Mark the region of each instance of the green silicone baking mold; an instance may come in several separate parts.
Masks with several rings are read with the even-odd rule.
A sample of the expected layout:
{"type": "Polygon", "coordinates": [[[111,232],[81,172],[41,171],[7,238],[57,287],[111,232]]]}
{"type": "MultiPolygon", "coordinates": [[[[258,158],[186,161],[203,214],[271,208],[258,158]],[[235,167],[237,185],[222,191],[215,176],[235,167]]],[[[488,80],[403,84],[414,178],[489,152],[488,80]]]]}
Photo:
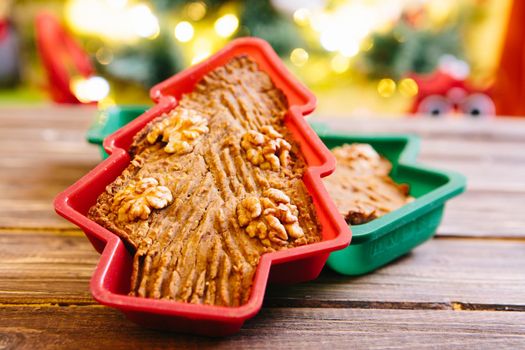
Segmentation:
{"type": "Polygon", "coordinates": [[[417,163],[416,159],[419,151],[419,137],[408,135],[386,135],[382,134],[370,135],[351,135],[330,130],[326,125],[314,123],[313,127],[329,149],[345,144],[358,143],[367,143],[392,163],[392,170],[390,175],[397,183],[406,183],[410,185],[410,194],[416,199],[402,207],[368,223],[352,226],[353,238],[350,246],[342,250],[331,253],[327,263],[333,270],[346,275],[361,275],[372,271],[407,253],[414,248],[433,236],[442,219],[445,202],[464,191],[466,184],[466,177],[454,172],[431,169],[417,163]]]}

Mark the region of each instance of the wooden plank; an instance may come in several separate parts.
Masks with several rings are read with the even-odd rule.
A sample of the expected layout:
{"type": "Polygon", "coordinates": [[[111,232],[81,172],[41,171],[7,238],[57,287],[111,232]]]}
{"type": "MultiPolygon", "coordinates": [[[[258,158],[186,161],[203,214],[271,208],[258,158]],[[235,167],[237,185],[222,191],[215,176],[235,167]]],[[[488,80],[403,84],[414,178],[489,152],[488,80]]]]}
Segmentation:
{"type": "Polygon", "coordinates": [[[391,264],[365,276],[356,277],[342,276],[326,268],[317,281],[287,287],[279,286],[270,286],[266,299],[267,305],[276,306],[296,306],[357,307],[406,308],[425,308],[448,309],[460,308],[525,310],[525,241],[515,241],[457,239],[434,239],[417,248],[411,253],[391,264]]]}
{"type": "Polygon", "coordinates": [[[525,202],[525,160],[512,164],[508,163],[503,165],[492,162],[471,161],[447,159],[425,158],[423,154],[419,160],[421,164],[436,169],[456,171],[463,175],[467,178],[467,184],[469,189],[479,191],[483,191],[520,192],[525,202]]]}
{"type": "MultiPolygon", "coordinates": [[[[3,166],[0,172],[0,181],[8,192],[4,194],[5,199],[25,200],[30,198],[12,197],[10,192],[28,193],[33,194],[32,183],[46,189],[48,193],[60,186],[54,180],[49,187],[40,182],[50,180],[44,176],[39,177],[40,173],[48,174],[53,173],[53,180],[60,176],[65,176],[59,180],[65,187],[92,168],[99,161],[97,149],[84,141],[85,131],[94,114],[92,109],[50,108],[40,110],[11,108],[0,110],[3,118],[18,123],[11,127],[0,127],[0,154],[2,154],[3,166]],[[40,124],[33,125],[36,118],[47,120],[45,127],[40,124]],[[22,186],[11,186],[18,182],[22,186]]],[[[437,139],[425,138],[422,143],[422,152],[420,160],[424,163],[435,167],[459,171],[468,177],[470,190],[525,192],[525,162],[518,162],[525,156],[521,150],[520,143],[516,140],[494,142],[493,138],[483,139],[479,137],[447,139],[445,133],[437,139]]],[[[414,128],[418,130],[434,130],[449,131],[449,134],[471,132],[488,133],[494,137],[493,130],[507,130],[511,124],[513,130],[520,129],[519,124],[516,120],[498,119],[497,123],[444,121],[427,120],[423,122],[417,119],[403,120],[383,120],[384,124],[374,120],[365,122],[351,119],[342,126],[343,130],[353,130],[357,124],[366,124],[366,130],[379,131],[391,131],[391,126],[400,124],[396,128],[414,128]],[[443,130],[443,123],[450,126],[443,130]]],[[[40,204],[23,202],[19,205],[34,208],[42,207],[40,204]]],[[[51,220],[42,224],[49,225],[55,221],[51,220]]],[[[342,122],[338,121],[326,121],[330,124],[342,122]]],[[[49,196],[46,201],[53,197],[49,196]]],[[[14,217],[18,215],[8,215],[14,217]]]]}
{"type": "Polygon", "coordinates": [[[75,229],[75,225],[57,215],[54,211],[53,206],[52,199],[47,201],[39,200],[6,200],[2,199],[0,202],[0,229],[27,229],[31,230],[38,229],[50,230],[75,229]]]}
{"type": "Polygon", "coordinates": [[[524,213],[525,203],[525,193],[517,192],[489,191],[475,191],[470,189],[461,195],[447,202],[443,220],[437,231],[438,236],[503,237],[514,238],[525,237],[525,217],[524,213]]]}
{"type": "MultiPolygon", "coordinates": [[[[525,124],[522,118],[508,118],[500,117],[483,120],[475,120],[468,118],[426,118],[395,116],[383,116],[378,118],[373,116],[344,116],[344,118],[327,115],[316,114],[307,120],[326,123],[336,130],[345,130],[355,132],[390,132],[417,133],[426,137],[461,138],[472,136],[479,139],[493,142],[510,140],[525,141],[525,124]]],[[[41,105],[28,107],[22,106],[2,106],[0,113],[1,127],[26,127],[30,125],[34,127],[45,128],[54,123],[63,128],[84,128],[89,125],[96,112],[95,108],[91,106],[71,106],[41,105]]]]}
{"type": "MultiPolygon", "coordinates": [[[[0,228],[25,228],[29,229],[40,228],[56,229],[75,228],[72,224],[55,214],[52,203],[54,197],[60,192],[90,170],[92,166],[89,161],[81,163],[77,166],[68,164],[57,164],[56,166],[44,165],[36,172],[27,167],[6,173],[0,169],[0,179],[8,179],[8,181],[0,181],[0,228]]],[[[442,224],[438,229],[438,235],[457,236],[492,237],[525,237],[525,217],[520,211],[525,205],[525,193],[517,192],[470,190],[448,202],[442,224]]]]}
{"type": "Polygon", "coordinates": [[[87,161],[77,160],[73,162],[50,162],[39,160],[35,160],[31,162],[20,162],[17,164],[12,164],[8,162],[0,170],[0,191],[3,200],[41,200],[45,202],[50,202],[58,192],[63,190],[88,172],[96,165],[96,161],[87,161]]]}
{"type": "MultiPolygon", "coordinates": [[[[342,130],[376,132],[414,131],[423,134],[421,162],[433,167],[459,171],[468,177],[469,192],[451,202],[439,233],[449,235],[517,237],[524,236],[520,229],[525,222],[525,218],[517,212],[525,203],[525,160],[521,145],[525,140],[525,122],[518,119],[499,119],[490,121],[413,119],[378,120],[370,119],[326,120],[327,123],[342,130]],[[487,217],[491,220],[479,220],[480,216],[487,217]]],[[[0,172],[0,227],[39,228],[73,228],[74,226],[55,215],[51,204],[54,196],[92,168],[99,160],[97,148],[84,142],[85,132],[95,113],[92,108],[80,108],[43,106],[28,108],[0,108],[0,154],[2,161],[0,172]]]]}
{"type": "Polygon", "coordinates": [[[391,118],[376,118],[372,116],[367,118],[354,117],[342,118],[331,118],[329,115],[317,116],[308,120],[326,123],[333,130],[337,130],[342,132],[361,133],[409,133],[416,134],[425,139],[435,139],[477,140],[489,142],[507,142],[511,141],[520,142],[525,142],[525,121],[521,118],[505,118],[501,117],[483,120],[473,120],[469,118],[415,118],[409,117],[395,116],[391,118]]]}
{"type": "MultiPolygon", "coordinates": [[[[483,149],[493,147],[491,143],[473,144],[465,141],[453,143],[446,149],[431,148],[434,142],[423,140],[421,154],[418,161],[423,164],[437,169],[452,170],[464,174],[469,180],[469,185],[474,189],[517,191],[525,192],[525,154],[521,151],[525,145],[521,146],[517,144],[496,148],[489,153],[484,153],[483,149]]],[[[70,132],[72,135],[62,135],[60,139],[50,141],[33,136],[24,141],[19,138],[0,138],[0,155],[8,168],[4,171],[21,169],[24,165],[30,166],[37,171],[41,163],[51,165],[58,163],[67,163],[73,165],[78,162],[82,164],[89,163],[93,165],[100,161],[97,148],[85,142],[85,131],[81,132],[70,132]]],[[[447,144],[447,141],[439,141],[439,144],[447,144]]]]}
{"type": "MultiPolygon", "coordinates": [[[[521,152],[521,148],[525,140],[519,141],[520,140],[501,141],[495,142],[490,140],[474,138],[458,138],[448,139],[445,135],[441,137],[424,137],[421,144],[421,153],[429,157],[433,157],[445,159],[455,159],[476,160],[500,162],[515,162],[525,159],[525,155],[521,152]]],[[[55,143],[58,145],[68,142],[75,142],[79,144],[84,140],[88,126],[83,123],[76,124],[74,129],[70,128],[64,128],[63,125],[56,123],[50,123],[46,128],[36,128],[32,126],[4,127],[0,126],[0,140],[10,145],[15,150],[21,147],[28,148],[35,148],[35,145],[45,146],[46,142],[50,144],[55,143]],[[15,144],[18,140],[19,144],[15,144]],[[22,145],[19,141],[23,141],[22,145]]]]}
{"type": "Polygon", "coordinates": [[[46,303],[61,304],[77,304],[94,303],[89,292],[89,281],[99,257],[88,241],[80,231],[44,233],[33,232],[5,231],[0,233],[0,304],[46,303]]]}
{"type": "MultiPolygon", "coordinates": [[[[402,259],[369,275],[353,278],[336,274],[326,268],[317,281],[290,286],[270,286],[266,298],[266,306],[328,307],[357,307],[396,308],[451,309],[456,308],[503,309],[525,310],[525,269],[525,241],[513,241],[458,239],[437,239],[424,244],[402,259]]],[[[92,302],[88,290],[89,279],[99,256],[80,232],[27,232],[5,231],[0,234],[0,304],[50,303],[55,304],[83,304],[92,302]]]]}
{"type": "Polygon", "coordinates": [[[451,160],[456,161],[476,162],[481,164],[488,163],[498,164],[499,166],[512,165],[516,165],[520,166],[525,159],[525,155],[522,151],[525,141],[521,142],[515,141],[504,141],[494,142],[486,140],[468,139],[422,138],[420,146],[421,159],[451,160]]]}
{"type": "Polygon", "coordinates": [[[30,107],[16,106],[11,107],[3,106],[0,109],[0,127],[5,128],[33,128],[46,129],[50,128],[67,129],[87,129],[91,123],[97,112],[95,106],[65,106],[46,104],[30,107]]]}
{"type": "MultiPolygon", "coordinates": [[[[85,144],[79,157],[59,148],[54,152],[40,153],[38,158],[28,150],[24,156],[3,157],[3,165],[0,169],[0,227],[37,228],[71,228],[75,226],[55,215],[51,201],[57,194],[85,174],[96,165],[99,160],[98,152],[94,146],[85,144]]],[[[520,208],[525,205],[525,166],[516,166],[494,167],[466,161],[430,161],[425,162],[437,168],[446,168],[459,171],[468,175],[468,191],[448,204],[443,224],[439,230],[439,234],[454,235],[504,237],[523,237],[525,233],[521,228],[525,226],[525,216],[520,215],[520,208]],[[478,220],[482,216],[486,220],[478,220]]]]}
{"type": "Polygon", "coordinates": [[[304,349],[327,348],[341,349],[356,348],[475,348],[486,349],[521,348],[525,346],[525,313],[513,312],[476,312],[458,311],[331,309],[310,309],[270,308],[264,309],[253,319],[247,322],[237,335],[224,338],[211,338],[157,331],[140,328],[124,318],[118,311],[100,307],[64,307],[42,306],[38,307],[1,307],[0,338],[4,347],[21,349],[70,348],[94,349],[175,348],[180,349],[208,347],[230,349],[234,348],[267,349],[281,348],[286,349],[304,349]]]}

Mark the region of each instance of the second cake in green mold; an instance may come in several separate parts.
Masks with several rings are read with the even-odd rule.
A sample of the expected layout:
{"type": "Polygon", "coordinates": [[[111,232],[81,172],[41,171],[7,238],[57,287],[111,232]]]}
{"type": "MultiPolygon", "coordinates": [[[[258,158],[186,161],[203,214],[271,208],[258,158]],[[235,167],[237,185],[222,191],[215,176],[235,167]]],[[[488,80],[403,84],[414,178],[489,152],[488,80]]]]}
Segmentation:
{"type": "Polygon", "coordinates": [[[415,199],[409,195],[409,185],[405,183],[401,184],[396,183],[389,175],[392,169],[392,165],[388,160],[377,153],[371,145],[363,143],[351,143],[336,147],[331,150],[337,160],[337,168],[332,175],[324,179],[328,192],[335,203],[339,211],[349,225],[355,225],[364,224],[401,207],[415,199]]]}

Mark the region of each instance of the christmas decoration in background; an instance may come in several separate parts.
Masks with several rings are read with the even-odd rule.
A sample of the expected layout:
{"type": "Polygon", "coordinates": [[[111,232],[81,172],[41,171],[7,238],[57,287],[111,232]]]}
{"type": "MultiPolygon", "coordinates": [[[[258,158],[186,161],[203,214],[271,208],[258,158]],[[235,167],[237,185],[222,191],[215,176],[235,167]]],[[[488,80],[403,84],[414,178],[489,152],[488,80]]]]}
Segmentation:
{"type": "MultiPolygon", "coordinates": [[[[72,94],[81,102],[98,102],[101,107],[117,104],[149,102],[147,91],[152,85],[209,56],[233,38],[243,36],[258,36],[268,41],[296,74],[319,96],[320,110],[347,115],[380,112],[409,112],[422,100],[421,85],[431,77],[442,74],[444,65],[457,81],[464,82],[468,94],[487,91],[488,83],[479,84],[479,59],[482,55],[469,49],[471,33],[479,30],[480,21],[488,17],[495,6],[506,7],[510,1],[482,0],[431,0],[424,2],[408,0],[256,0],[236,1],[214,0],[76,0],[37,2],[19,0],[5,3],[11,18],[0,15],[0,55],[4,54],[2,24],[13,22],[12,31],[19,29],[24,52],[33,52],[35,37],[27,32],[30,14],[36,15],[44,9],[53,12],[63,23],[69,34],[90,57],[94,70],[90,77],[85,74],[72,74],[69,85],[72,94]]],[[[32,56],[23,58],[27,72],[21,76],[23,84],[42,86],[42,81],[35,82],[41,62],[32,56]]],[[[486,76],[492,75],[491,69],[483,68],[486,76]]],[[[0,83],[7,80],[0,74],[0,83]]]]}
{"type": "Polygon", "coordinates": [[[411,112],[434,117],[451,116],[455,116],[462,115],[476,118],[492,116],[495,114],[495,106],[491,97],[484,91],[478,89],[453,72],[451,72],[444,67],[440,67],[437,71],[430,75],[426,76],[420,76],[414,75],[413,77],[417,84],[419,90],[411,112]]]}

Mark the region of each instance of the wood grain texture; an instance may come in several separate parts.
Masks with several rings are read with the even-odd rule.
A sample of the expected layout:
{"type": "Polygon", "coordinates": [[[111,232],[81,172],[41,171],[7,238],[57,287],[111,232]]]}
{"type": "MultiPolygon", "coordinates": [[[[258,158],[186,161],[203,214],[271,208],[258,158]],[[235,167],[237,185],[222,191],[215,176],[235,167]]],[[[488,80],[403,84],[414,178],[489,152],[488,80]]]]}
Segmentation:
{"type": "Polygon", "coordinates": [[[425,139],[439,139],[473,141],[473,140],[482,141],[493,143],[514,141],[517,142],[525,142],[524,122],[522,118],[507,118],[501,117],[489,119],[478,120],[467,118],[423,118],[398,116],[394,116],[383,118],[375,118],[371,117],[365,118],[355,117],[340,119],[342,118],[332,118],[327,115],[320,116],[315,114],[309,120],[326,123],[334,130],[356,133],[409,133],[416,134],[425,139]]]}
{"type": "Polygon", "coordinates": [[[310,349],[323,348],[344,349],[415,348],[419,349],[436,348],[516,349],[525,347],[525,313],[515,312],[484,312],[405,310],[390,310],[283,308],[270,308],[262,310],[255,318],[247,322],[239,334],[226,338],[209,338],[154,331],[141,328],[129,322],[117,311],[100,307],[64,307],[43,306],[39,307],[1,307],[0,330],[0,345],[7,349],[54,349],[59,348],[106,349],[176,348],[181,349],[211,348],[230,349],[310,349]]]}
{"type": "Polygon", "coordinates": [[[457,348],[516,349],[525,348],[525,217],[525,121],[515,118],[474,121],[469,119],[320,119],[335,129],[355,133],[414,133],[422,137],[420,162],[433,167],[459,171],[468,177],[468,191],[449,202],[437,238],[429,241],[395,262],[369,275],[354,278],[341,276],[326,268],[316,281],[290,286],[269,286],[262,311],[244,326],[239,334],[225,339],[216,339],[147,330],[136,326],[117,311],[98,305],[89,294],[89,280],[99,257],[81,231],[54,213],[52,202],[55,195],[93,168],[99,161],[98,148],[85,142],[85,133],[95,115],[94,108],[40,106],[28,108],[0,108],[0,339],[0,349],[93,348],[129,349],[140,348],[355,348],[457,348]]]}
{"type": "Polygon", "coordinates": [[[56,195],[94,167],[100,160],[97,148],[85,141],[86,132],[97,112],[93,108],[43,106],[31,108],[0,108],[0,156],[2,167],[0,167],[0,228],[74,228],[75,226],[55,214],[52,202],[56,195]]]}
{"type": "MultiPolygon", "coordinates": [[[[4,158],[0,173],[0,228],[75,228],[75,226],[57,215],[54,210],[53,199],[58,193],[72,184],[94,167],[97,163],[98,153],[93,149],[92,160],[84,160],[69,156],[64,156],[65,160],[51,159],[51,156],[33,157],[33,159],[11,158],[4,158]]],[[[0,140],[0,149],[2,143],[0,140]]]]}
{"type": "MultiPolygon", "coordinates": [[[[525,310],[525,269],[525,241],[505,241],[458,239],[435,239],[417,248],[410,254],[372,274],[354,278],[339,275],[326,268],[317,281],[290,286],[269,286],[265,302],[267,306],[313,307],[396,308],[441,309],[525,310]]],[[[94,303],[88,291],[90,277],[98,259],[98,255],[81,232],[40,232],[0,231],[0,304],[58,304],[62,305],[94,303]]]]}
{"type": "MultiPolygon", "coordinates": [[[[525,122],[515,118],[499,118],[492,120],[449,119],[437,120],[427,118],[393,119],[331,119],[323,117],[316,119],[328,124],[334,129],[355,133],[414,133],[422,136],[420,162],[433,167],[458,171],[468,177],[468,191],[449,203],[437,235],[487,237],[525,237],[525,216],[519,210],[525,206],[525,154],[522,150],[525,145],[525,122]]],[[[0,171],[0,228],[49,229],[71,229],[75,226],[60,218],[54,213],[52,202],[54,196],[90,170],[99,160],[98,148],[85,142],[85,133],[96,113],[93,108],[43,106],[28,108],[0,108],[0,157],[2,164],[0,171]]]]}
{"type": "Polygon", "coordinates": [[[407,255],[373,273],[358,277],[342,276],[328,269],[324,270],[319,279],[313,282],[286,287],[270,286],[266,298],[267,305],[276,306],[301,306],[352,307],[452,309],[525,310],[525,242],[517,241],[479,240],[465,239],[434,239],[417,248],[407,255]]]}
{"type": "Polygon", "coordinates": [[[467,189],[465,193],[447,202],[443,220],[437,231],[437,236],[501,237],[500,238],[525,238],[525,193],[515,192],[491,191],[475,191],[467,189]]]}
{"type": "Polygon", "coordinates": [[[5,231],[0,233],[0,304],[77,304],[94,303],[89,290],[89,281],[99,257],[98,253],[93,249],[88,241],[80,231],[68,232],[33,232],[5,231]]]}

